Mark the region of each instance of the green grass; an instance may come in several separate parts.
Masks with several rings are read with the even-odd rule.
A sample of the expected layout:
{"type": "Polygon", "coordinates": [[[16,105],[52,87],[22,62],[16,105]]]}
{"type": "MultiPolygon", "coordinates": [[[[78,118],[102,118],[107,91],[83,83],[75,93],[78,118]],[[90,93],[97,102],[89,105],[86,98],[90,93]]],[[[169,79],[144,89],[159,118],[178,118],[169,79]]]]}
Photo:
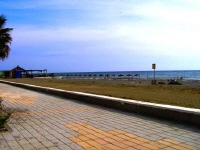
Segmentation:
{"type": "Polygon", "coordinates": [[[83,92],[109,96],[123,98],[127,99],[131,99],[148,102],[173,105],[194,108],[199,108],[200,110],[200,87],[180,86],[158,85],[154,86],[150,85],[135,85],[127,83],[111,81],[112,82],[96,81],[89,81],[69,80],[47,79],[9,79],[9,81],[16,82],[25,83],[29,84],[55,88],[67,90],[83,92]]]}

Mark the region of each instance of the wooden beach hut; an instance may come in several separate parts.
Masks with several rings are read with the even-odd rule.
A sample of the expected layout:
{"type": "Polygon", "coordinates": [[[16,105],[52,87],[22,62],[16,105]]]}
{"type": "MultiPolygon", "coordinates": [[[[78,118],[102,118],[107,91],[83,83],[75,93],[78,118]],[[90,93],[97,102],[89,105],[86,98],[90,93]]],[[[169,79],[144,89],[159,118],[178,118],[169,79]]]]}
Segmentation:
{"type": "Polygon", "coordinates": [[[18,66],[16,67],[11,70],[2,71],[4,72],[4,76],[7,78],[22,78],[22,72],[23,72],[26,70],[18,66]]]}
{"type": "Polygon", "coordinates": [[[12,77],[15,78],[22,78],[22,73],[25,72],[25,69],[24,69],[19,66],[18,66],[12,69],[12,77]]]}
{"type": "Polygon", "coordinates": [[[41,70],[26,70],[18,65],[18,66],[14,68],[11,70],[9,70],[3,71],[6,78],[18,78],[29,77],[33,77],[33,74],[31,73],[36,72],[42,72],[40,73],[44,72],[46,76],[47,72],[47,69],[41,70]]]}

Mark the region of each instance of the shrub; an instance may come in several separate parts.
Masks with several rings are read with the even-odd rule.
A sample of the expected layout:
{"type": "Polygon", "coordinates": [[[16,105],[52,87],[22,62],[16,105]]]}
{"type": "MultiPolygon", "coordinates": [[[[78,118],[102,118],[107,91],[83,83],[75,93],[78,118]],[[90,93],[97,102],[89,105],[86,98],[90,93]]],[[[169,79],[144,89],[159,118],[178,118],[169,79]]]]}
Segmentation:
{"type": "Polygon", "coordinates": [[[5,124],[8,120],[12,113],[10,112],[11,113],[7,113],[1,112],[0,115],[0,130],[5,129],[5,124]]]}
{"type": "Polygon", "coordinates": [[[170,85],[181,85],[183,84],[177,81],[172,80],[167,84],[170,85]]]}
{"type": "Polygon", "coordinates": [[[3,102],[2,98],[0,96],[0,110],[4,109],[3,108],[2,102],[3,102]]]}
{"type": "Polygon", "coordinates": [[[165,85],[165,82],[161,81],[159,82],[158,83],[158,84],[163,85],[165,85]]]}
{"type": "Polygon", "coordinates": [[[8,109],[5,109],[3,106],[3,101],[0,97],[0,130],[5,130],[5,124],[8,120],[12,113],[12,111],[8,109]]]}

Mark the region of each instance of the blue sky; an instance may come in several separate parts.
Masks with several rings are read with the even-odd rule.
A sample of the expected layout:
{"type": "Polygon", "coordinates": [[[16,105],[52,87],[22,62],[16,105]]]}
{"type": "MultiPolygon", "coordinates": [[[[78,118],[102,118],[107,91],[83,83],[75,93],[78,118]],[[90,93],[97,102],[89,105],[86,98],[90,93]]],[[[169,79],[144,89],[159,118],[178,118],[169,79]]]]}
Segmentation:
{"type": "Polygon", "coordinates": [[[158,70],[200,70],[200,65],[199,61],[200,51],[200,0],[103,0],[18,0],[14,2],[11,0],[0,0],[0,14],[4,14],[8,18],[7,27],[14,27],[12,34],[13,40],[9,58],[2,62],[1,61],[0,70],[11,69],[19,65],[26,69],[48,69],[49,72],[79,72],[102,71],[124,71],[151,70],[151,64],[156,62],[158,70]]]}

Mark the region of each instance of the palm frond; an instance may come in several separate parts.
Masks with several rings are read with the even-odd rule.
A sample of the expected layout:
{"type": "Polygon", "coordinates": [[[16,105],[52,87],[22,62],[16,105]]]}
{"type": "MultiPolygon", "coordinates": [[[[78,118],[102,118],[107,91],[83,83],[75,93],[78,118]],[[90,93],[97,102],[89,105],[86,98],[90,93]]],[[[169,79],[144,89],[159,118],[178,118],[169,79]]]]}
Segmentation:
{"type": "Polygon", "coordinates": [[[10,34],[10,32],[14,29],[10,28],[4,28],[5,25],[7,20],[3,15],[0,15],[0,60],[3,60],[8,57],[10,50],[9,44],[11,44],[12,40],[12,38],[10,34]]]}
{"type": "Polygon", "coordinates": [[[4,15],[0,15],[0,29],[4,27],[7,21],[6,17],[4,15]]]}

